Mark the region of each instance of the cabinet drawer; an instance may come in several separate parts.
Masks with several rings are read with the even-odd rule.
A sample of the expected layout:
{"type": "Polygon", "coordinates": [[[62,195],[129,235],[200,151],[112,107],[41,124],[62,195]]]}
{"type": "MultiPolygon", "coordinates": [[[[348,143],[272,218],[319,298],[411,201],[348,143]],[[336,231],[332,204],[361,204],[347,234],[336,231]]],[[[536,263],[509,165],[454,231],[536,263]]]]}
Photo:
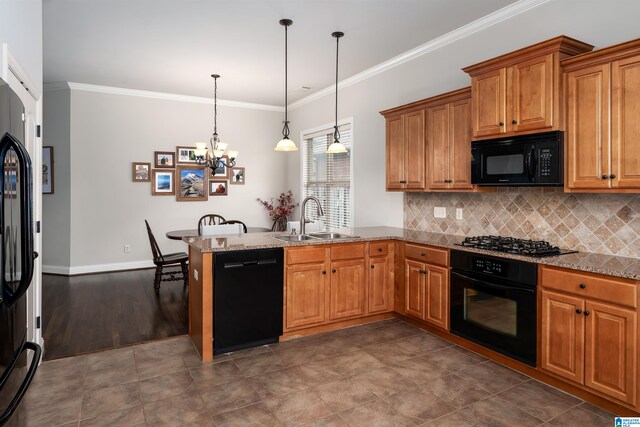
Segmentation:
{"type": "Polygon", "coordinates": [[[389,243],[387,242],[371,242],[369,248],[369,255],[373,257],[374,256],[385,256],[388,254],[389,250],[389,243]]]}
{"type": "Polygon", "coordinates": [[[435,248],[410,244],[405,244],[405,257],[422,261],[429,264],[442,265],[440,266],[448,267],[448,251],[443,249],[437,249],[435,248]]]}
{"type": "Polygon", "coordinates": [[[353,244],[343,244],[333,245],[331,248],[331,261],[364,258],[366,251],[365,252],[366,243],[355,243],[353,244]]]}
{"type": "Polygon", "coordinates": [[[592,298],[621,305],[637,308],[638,297],[637,292],[637,285],[623,280],[610,277],[587,274],[575,271],[546,267],[541,267],[541,285],[546,288],[562,291],[585,297],[592,298]]]}
{"type": "Polygon", "coordinates": [[[314,263],[324,263],[329,254],[329,248],[326,246],[311,246],[313,247],[290,248],[286,248],[286,259],[287,265],[314,263]]]}

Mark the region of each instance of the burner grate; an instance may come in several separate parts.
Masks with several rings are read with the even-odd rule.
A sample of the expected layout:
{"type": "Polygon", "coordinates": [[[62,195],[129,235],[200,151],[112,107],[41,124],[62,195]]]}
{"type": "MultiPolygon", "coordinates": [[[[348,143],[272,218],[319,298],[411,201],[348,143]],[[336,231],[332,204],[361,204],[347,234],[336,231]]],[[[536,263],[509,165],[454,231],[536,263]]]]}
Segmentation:
{"type": "Polygon", "coordinates": [[[522,239],[510,237],[490,236],[480,236],[466,237],[458,246],[477,248],[488,250],[493,250],[507,253],[534,256],[550,256],[576,252],[563,250],[556,246],[551,245],[548,241],[522,239]]]}

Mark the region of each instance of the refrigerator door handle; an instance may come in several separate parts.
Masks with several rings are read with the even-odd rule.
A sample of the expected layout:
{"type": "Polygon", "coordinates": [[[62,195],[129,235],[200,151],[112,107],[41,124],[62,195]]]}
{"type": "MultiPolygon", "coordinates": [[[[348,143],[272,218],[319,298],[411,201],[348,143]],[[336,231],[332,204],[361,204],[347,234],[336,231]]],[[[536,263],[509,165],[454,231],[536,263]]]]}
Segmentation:
{"type": "MultiPolygon", "coordinates": [[[[23,352],[27,350],[35,351],[29,368],[22,383],[11,401],[4,412],[0,416],[0,426],[4,425],[9,419],[17,408],[20,402],[26,393],[27,390],[34,377],[42,356],[42,349],[38,344],[31,342],[25,342],[22,349],[16,358],[23,352]]],[[[6,380],[10,375],[15,365],[15,360],[13,366],[5,374],[2,379],[2,383],[0,386],[0,391],[6,380]]]]}
{"type": "MultiPolygon", "coordinates": [[[[8,307],[14,305],[21,296],[25,294],[32,279],[34,267],[34,260],[37,255],[33,250],[32,207],[32,172],[31,161],[25,147],[9,133],[5,133],[0,142],[0,166],[4,172],[0,174],[0,189],[5,190],[5,178],[4,169],[5,159],[10,149],[14,150],[17,158],[20,174],[19,189],[21,197],[19,198],[20,208],[20,231],[21,243],[20,247],[21,275],[17,288],[13,291],[7,284],[4,270],[6,253],[3,249],[0,269],[2,273],[0,279],[2,291],[0,301],[8,307]]],[[[4,205],[4,197],[0,197],[0,234],[5,230],[4,205]]],[[[1,237],[2,248],[6,248],[6,239],[11,238],[4,233],[1,237]]]]}

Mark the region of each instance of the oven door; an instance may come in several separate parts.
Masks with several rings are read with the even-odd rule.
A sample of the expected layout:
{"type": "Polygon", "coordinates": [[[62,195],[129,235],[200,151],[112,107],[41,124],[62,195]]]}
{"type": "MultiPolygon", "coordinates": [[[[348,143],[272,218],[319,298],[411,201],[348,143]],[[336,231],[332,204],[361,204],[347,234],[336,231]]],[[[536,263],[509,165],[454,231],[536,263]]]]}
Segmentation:
{"type": "Polygon", "coordinates": [[[535,289],[494,281],[489,282],[477,277],[473,277],[451,270],[450,316],[451,332],[532,366],[536,366],[536,293],[535,289]]]}

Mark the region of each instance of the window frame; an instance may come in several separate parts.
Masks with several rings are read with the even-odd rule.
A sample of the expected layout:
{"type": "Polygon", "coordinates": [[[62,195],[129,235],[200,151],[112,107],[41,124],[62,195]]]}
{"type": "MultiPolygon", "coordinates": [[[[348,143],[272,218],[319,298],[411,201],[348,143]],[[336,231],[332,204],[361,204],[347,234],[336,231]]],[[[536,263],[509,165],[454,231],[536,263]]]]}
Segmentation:
{"type": "MultiPolygon", "coordinates": [[[[338,120],[338,126],[350,125],[351,145],[349,159],[349,166],[350,170],[349,185],[350,198],[349,205],[349,220],[351,229],[355,227],[355,185],[354,152],[355,148],[354,127],[354,117],[349,117],[338,120]]],[[[305,184],[304,161],[306,142],[305,135],[311,135],[326,130],[332,134],[336,122],[325,124],[301,131],[299,140],[301,148],[299,151],[300,177],[300,204],[304,199],[305,195],[305,184]]],[[[298,209],[302,209],[301,205],[298,209]]]]}

